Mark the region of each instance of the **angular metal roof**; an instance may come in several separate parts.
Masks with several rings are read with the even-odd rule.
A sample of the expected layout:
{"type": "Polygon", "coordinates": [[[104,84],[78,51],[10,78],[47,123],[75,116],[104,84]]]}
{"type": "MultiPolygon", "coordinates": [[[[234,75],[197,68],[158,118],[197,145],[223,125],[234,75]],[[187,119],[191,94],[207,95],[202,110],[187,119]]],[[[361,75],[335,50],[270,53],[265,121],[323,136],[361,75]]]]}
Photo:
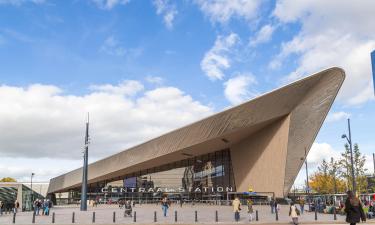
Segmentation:
{"type": "MultiPolygon", "coordinates": [[[[114,180],[130,173],[176,161],[186,159],[185,152],[194,155],[199,155],[229,147],[277,120],[288,115],[290,116],[290,122],[284,186],[284,194],[288,193],[302,165],[301,157],[309,150],[345,78],[344,70],[337,68],[330,68],[297,81],[275,90],[262,95],[249,101],[201,120],[158,137],[144,143],[90,164],[88,170],[88,183],[93,183],[105,180],[114,180]],[[224,137],[228,142],[221,141],[224,137]]],[[[81,168],[51,179],[48,193],[62,192],[81,186],[82,172],[81,168]]]]}

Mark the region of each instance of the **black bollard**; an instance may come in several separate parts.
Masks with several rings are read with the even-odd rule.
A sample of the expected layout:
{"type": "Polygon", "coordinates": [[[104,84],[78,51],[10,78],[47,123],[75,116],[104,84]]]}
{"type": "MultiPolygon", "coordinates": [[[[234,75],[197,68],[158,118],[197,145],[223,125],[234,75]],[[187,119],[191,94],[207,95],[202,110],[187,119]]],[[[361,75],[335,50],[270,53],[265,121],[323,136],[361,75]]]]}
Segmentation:
{"type": "Polygon", "coordinates": [[[218,211],[216,209],[215,214],[215,222],[218,222],[218,211]]]}
{"type": "Polygon", "coordinates": [[[134,211],[133,222],[136,222],[136,211],[134,211]]]}
{"type": "Polygon", "coordinates": [[[157,222],[157,213],[158,212],[154,211],[154,222],[157,222]]]}
{"type": "Polygon", "coordinates": [[[317,220],[317,207],[315,203],[315,220],[317,220]]]}
{"type": "Polygon", "coordinates": [[[92,217],[92,223],[95,223],[96,218],[96,214],[97,213],[93,212],[92,217]]]}
{"type": "Polygon", "coordinates": [[[116,212],[114,210],[113,215],[113,223],[117,222],[116,221],[116,212]]]}
{"type": "Polygon", "coordinates": [[[16,219],[16,213],[14,213],[13,216],[13,225],[15,223],[16,219]]]}
{"type": "Polygon", "coordinates": [[[256,221],[259,221],[258,214],[258,210],[256,210],[256,221]]]}
{"type": "Polygon", "coordinates": [[[32,220],[33,225],[35,222],[35,210],[33,213],[32,220]]]}
{"type": "Polygon", "coordinates": [[[195,210],[195,222],[198,222],[197,210],[196,212],[195,210]]]}
{"type": "Polygon", "coordinates": [[[175,222],[177,222],[177,211],[175,211],[175,222]]]}
{"type": "Polygon", "coordinates": [[[52,223],[55,223],[55,212],[53,212],[52,215],[52,223]]]}
{"type": "Polygon", "coordinates": [[[75,212],[73,212],[72,215],[72,223],[75,223],[75,212]]]}
{"type": "Polygon", "coordinates": [[[333,207],[334,219],[335,220],[337,220],[336,209],[336,207],[333,207]]]}
{"type": "Polygon", "coordinates": [[[276,221],[280,220],[279,219],[278,214],[278,209],[277,208],[275,209],[276,215],[276,221]]]}

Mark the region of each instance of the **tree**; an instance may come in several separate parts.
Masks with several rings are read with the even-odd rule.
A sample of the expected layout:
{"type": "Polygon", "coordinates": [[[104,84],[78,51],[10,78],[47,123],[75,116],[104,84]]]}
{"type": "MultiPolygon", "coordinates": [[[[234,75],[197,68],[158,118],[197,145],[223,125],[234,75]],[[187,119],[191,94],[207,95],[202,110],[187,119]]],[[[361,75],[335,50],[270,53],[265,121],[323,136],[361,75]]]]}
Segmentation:
{"type": "Polygon", "coordinates": [[[357,185],[357,189],[359,193],[368,192],[367,187],[367,180],[365,174],[365,173],[367,170],[368,169],[364,168],[366,159],[365,160],[365,156],[361,154],[358,144],[354,144],[354,148],[353,152],[354,156],[355,173],[357,185]]]}
{"type": "Polygon", "coordinates": [[[16,179],[9,177],[5,177],[1,179],[0,182],[17,182],[16,179]]]}
{"type": "MultiPolygon", "coordinates": [[[[341,173],[341,169],[339,161],[335,161],[333,157],[331,157],[331,160],[328,166],[329,166],[328,172],[329,174],[333,179],[334,193],[336,194],[338,191],[337,185],[338,177],[339,179],[341,173]]],[[[344,186],[345,188],[345,184],[344,182],[344,186]]]]}
{"type": "Polygon", "coordinates": [[[340,192],[344,192],[345,190],[345,183],[343,179],[339,176],[339,172],[340,170],[338,161],[334,161],[332,157],[330,163],[329,163],[325,160],[323,160],[321,164],[318,167],[318,168],[317,172],[313,174],[310,178],[310,182],[309,183],[311,188],[317,192],[323,194],[335,193],[340,192]]]}
{"type": "MultiPolygon", "coordinates": [[[[354,173],[356,177],[357,189],[358,193],[367,192],[367,180],[365,176],[365,172],[368,170],[364,168],[365,160],[365,156],[361,154],[358,144],[354,144],[353,154],[354,172],[354,173]]],[[[352,175],[351,157],[349,145],[345,143],[345,150],[341,155],[340,166],[341,166],[343,170],[341,174],[341,177],[345,179],[347,183],[347,189],[349,189],[353,190],[352,183],[353,178],[352,175]]]]}

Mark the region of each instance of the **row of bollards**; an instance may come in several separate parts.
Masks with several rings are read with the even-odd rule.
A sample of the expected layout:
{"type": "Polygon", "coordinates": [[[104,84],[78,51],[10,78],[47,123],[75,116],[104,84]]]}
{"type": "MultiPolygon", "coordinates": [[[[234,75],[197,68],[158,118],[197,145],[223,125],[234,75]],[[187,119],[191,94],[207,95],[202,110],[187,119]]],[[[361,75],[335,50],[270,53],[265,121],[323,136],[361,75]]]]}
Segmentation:
{"type": "MultiPolygon", "coordinates": [[[[218,212],[219,211],[215,210],[215,214],[214,216],[215,222],[219,222],[219,217],[218,212]]],[[[174,221],[178,223],[178,212],[174,210],[174,221]]],[[[318,211],[317,206],[314,210],[315,217],[315,221],[319,220],[318,219],[318,211]]],[[[255,210],[255,220],[259,222],[259,217],[258,210],[255,210]]],[[[95,223],[96,219],[96,214],[94,211],[92,214],[92,223],[95,223]]],[[[136,211],[134,211],[133,216],[133,222],[137,222],[137,216],[136,211]]],[[[71,223],[75,224],[75,212],[72,212],[72,216],[71,223]]],[[[16,222],[16,217],[17,213],[13,213],[12,223],[15,224],[16,222]]],[[[198,213],[196,210],[194,213],[195,222],[198,222],[198,213]]],[[[114,210],[113,214],[113,218],[112,219],[113,223],[116,223],[116,213],[114,210]]],[[[335,209],[333,211],[333,216],[334,220],[337,220],[337,213],[335,209]]],[[[33,211],[32,218],[32,224],[35,224],[35,219],[36,215],[33,211]]],[[[279,214],[278,210],[275,211],[276,221],[280,220],[279,219],[279,214]]],[[[54,225],[55,221],[55,212],[52,212],[52,222],[54,225]]],[[[157,211],[154,211],[154,222],[157,222],[157,211]]]]}

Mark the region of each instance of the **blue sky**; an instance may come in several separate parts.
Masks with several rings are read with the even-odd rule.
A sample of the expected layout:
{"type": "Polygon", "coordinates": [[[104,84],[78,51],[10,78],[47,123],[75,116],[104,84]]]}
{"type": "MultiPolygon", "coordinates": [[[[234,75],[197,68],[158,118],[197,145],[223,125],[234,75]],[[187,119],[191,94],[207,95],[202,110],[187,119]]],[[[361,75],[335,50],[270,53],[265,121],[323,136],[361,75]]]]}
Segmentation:
{"type": "MultiPolygon", "coordinates": [[[[64,158],[64,167],[47,172],[43,169],[37,172],[40,180],[45,180],[81,165],[80,153],[84,112],[90,110],[100,132],[94,130],[92,161],[106,156],[158,135],[247,100],[327,67],[340,66],[347,72],[347,79],[309,155],[312,171],[322,158],[336,157],[345,142],[340,137],[346,130],[346,118],[350,117],[352,121],[353,140],[369,158],[375,150],[374,132],[375,116],[374,95],[372,85],[370,53],[375,47],[375,16],[371,11],[375,6],[373,1],[365,1],[360,5],[348,0],[343,4],[338,0],[332,2],[304,0],[294,4],[291,0],[276,1],[216,0],[177,0],[81,0],[63,1],[41,0],[0,0],[0,97],[5,100],[0,105],[0,124],[3,129],[11,128],[15,131],[1,139],[0,150],[0,167],[9,168],[0,173],[0,177],[9,174],[21,180],[26,179],[34,163],[51,165],[64,158]],[[56,148],[60,151],[69,151],[71,158],[54,154],[56,148]],[[9,167],[10,162],[18,162],[25,166],[17,169],[9,167]],[[121,129],[119,123],[136,130],[121,129]],[[15,144],[19,139],[25,140],[23,144],[15,144]],[[27,133],[24,126],[35,132],[27,133]],[[135,127],[135,123],[142,123],[142,127],[135,127]]],[[[303,178],[298,176],[297,185],[303,184],[303,178]]],[[[366,167],[373,169],[370,159],[366,167]]]]}

